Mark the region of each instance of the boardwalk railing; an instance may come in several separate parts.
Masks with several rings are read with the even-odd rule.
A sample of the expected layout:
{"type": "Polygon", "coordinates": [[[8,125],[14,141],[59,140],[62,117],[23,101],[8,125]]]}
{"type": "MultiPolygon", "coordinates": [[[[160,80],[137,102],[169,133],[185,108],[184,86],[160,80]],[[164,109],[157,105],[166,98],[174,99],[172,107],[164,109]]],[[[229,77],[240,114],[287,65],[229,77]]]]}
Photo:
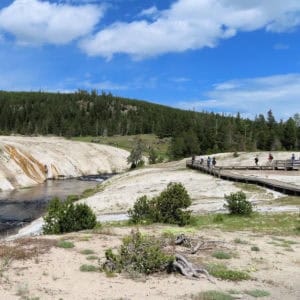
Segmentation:
{"type": "Polygon", "coordinates": [[[295,161],[289,160],[275,160],[274,159],[273,164],[274,169],[279,170],[279,169],[288,170],[300,170],[300,160],[293,160],[295,161]]]}
{"type": "Polygon", "coordinates": [[[230,169],[233,170],[271,170],[274,168],[271,166],[256,166],[235,168],[231,167],[220,167],[208,168],[206,164],[201,164],[201,162],[197,160],[191,161],[193,160],[188,160],[185,165],[189,168],[198,170],[204,173],[211,174],[209,175],[215,176],[224,180],[228,180],[232,181],[245,183],[254,184],[268,188],[285,194],[291,195],[300,196],[300,186],[298,186],[291,184],[272,179],[241,175],[242,174],[236,174],[230,171],[230,169]]]}

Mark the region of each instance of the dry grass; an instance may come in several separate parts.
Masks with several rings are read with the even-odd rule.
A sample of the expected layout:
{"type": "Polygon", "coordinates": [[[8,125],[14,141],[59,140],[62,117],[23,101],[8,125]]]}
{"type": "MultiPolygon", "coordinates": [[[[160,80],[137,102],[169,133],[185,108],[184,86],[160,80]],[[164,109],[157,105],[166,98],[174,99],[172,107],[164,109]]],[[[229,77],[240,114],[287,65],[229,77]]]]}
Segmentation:
{"type": "Polygon", "coordinates": [[[25,260],[46,253],[55,245],[56,241],[49,239],[40,239],[26,238],[20,239],[15,241],[11,243],[0,243],[0,259],[6,259],[25,260]]]}

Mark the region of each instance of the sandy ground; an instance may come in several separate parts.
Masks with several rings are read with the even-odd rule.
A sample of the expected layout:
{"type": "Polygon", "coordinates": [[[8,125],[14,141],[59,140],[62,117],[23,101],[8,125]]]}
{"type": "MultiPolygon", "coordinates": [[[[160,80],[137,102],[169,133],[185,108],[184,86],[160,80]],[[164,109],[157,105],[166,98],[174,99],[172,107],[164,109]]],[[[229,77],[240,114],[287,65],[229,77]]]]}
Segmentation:
{"type": "Polygon", "coordinates": [[[31,186],[43,182],[48,178],[58,178],[59,176],[74,177],[93,174],[119,172],[126,170],[128,168],[127,159],[129,152],[121,149],[105,145],[89,143],[76,142],[56,137],[34,137],[12,136],[0,136],[0,190],[10,190],[16,188],[31,186]],[[47,170],[44,169],[47,165],[47,170]]]}
{"type": "MultiPolygon", "coordinates": [[[[215,284],[208,281],[205,277],[195,280],[188,279],[178,274],[161,274],[142,277],[130,276],[123,274],[111,278],[100,272],[80,272],[80,266],[84,264],[99,265],[98,261],[87,260],[87,256],[79,252],[85,249],[93,250],[98,258],[103,261],[105,249],[111,247],[115,249],[120,245],[122,236],[129,233],[129,228],[112,228],[99,234],[83,233],[70,234],[63,237],[53,237],[57,239],[67,239],[74,242],[75,247],[71,249],[64,249],[53,246],[49,251],[26,260],[14,260],[1,272],[0,281],[0,298],[5,300],[16,299],[51,299],[77,300],[88,299],[164,299],[188,299],[202,291],[215,290],[226,292],[230,289],[236,290],[241,295],[239,299],[255,299],[250,296],[243,294],[244,290],[260,289],[270,292],[270,296],[263,299],[293,300],[300,299],[300,237],[288,237],[294,242],[287,249],[279,246],[280,242],[277,237],[246,232],[223,232],[216,230],[203,230],[192,234],[206,240],[215,240],[224,241],[219,246],[221,250],[233,253],[234,257],[226,261],[222,260],[229,268],[248,271],[251,276],[251,280],[236,282],[227,281],[216,279],[215,284]],[[233,242],[238,237],[248,244],[237,244],[233,242]],[[260,252],[250,251],[253,245],[260,247],[260,252]]],[[[189,257],[198,265],[221,261],[211,256],[213,250],[206,250],[189,257]]],[[[168,227],[154,226],[145,230],[149,233],[158,235],[168,227]]],[[[177,246],[175,251],[187,255],[187,249],[177,246]]]]}

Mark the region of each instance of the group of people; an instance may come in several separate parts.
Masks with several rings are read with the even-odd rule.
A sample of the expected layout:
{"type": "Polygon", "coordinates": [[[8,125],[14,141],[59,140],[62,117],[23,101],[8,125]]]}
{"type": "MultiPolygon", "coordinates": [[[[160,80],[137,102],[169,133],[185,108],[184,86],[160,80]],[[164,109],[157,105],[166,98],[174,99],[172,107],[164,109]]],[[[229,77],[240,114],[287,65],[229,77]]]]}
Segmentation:
{"type": "MultiPolygon", "coordinates": [[[[216,158],[214,157],[210,158],[212,157],[208,156],[206,162],[208,168],[215,167],[217,163],[216,158]]],[[[200,160],[200,165],[204,165],[205,162],[203,157],[201,157],[200,160]]],[[[192,158],[192,162],[196,161],[195,160],[195,156],[193,154],[192,158]]]]}
{"type": "MultiPolygon", "coordinates": [[[[272,164],[274,158],[272,154],[270,152],[268,158],[268,163],[271,164],[272,164]]],[[[258,164],[259,160],[258,155],[256,155],[254,161],[256,166],[258,166],[258,164]]],[[[294,163],[296,159],[294,152],[291,157],[291,162],[294,163]]],[[[299,159],[300,161],[300,156],[299,159]]]]}
{"type": "MultiPolygon", "coordinates": [[[[213,168],[216,166],[217,162],[215,157],[212,157],[208,156],[206,162],[208,168],[213,168]]],[[[274,157],[273,157],[272,153],[269,153],[268,158],[268,164],[271,165],[273,161],[274,157]]],[[[257,154],[254,159],[255,165],[258,166],[259,164],[259,158],[257,154]]],[[[292,164],[295,162],[296,158],[294,152],[291,157],[291,160],[292,164]]],[[[201,157],[200,160],[200,165],[204,165],[205,163],[205,161],[203,157],[201,157]]],[[[194,154],[192,157],[192,162],[193,164],[196,158],[194,154]]],[[[300,156],[299,159],[300,161],[300,156]]]]}

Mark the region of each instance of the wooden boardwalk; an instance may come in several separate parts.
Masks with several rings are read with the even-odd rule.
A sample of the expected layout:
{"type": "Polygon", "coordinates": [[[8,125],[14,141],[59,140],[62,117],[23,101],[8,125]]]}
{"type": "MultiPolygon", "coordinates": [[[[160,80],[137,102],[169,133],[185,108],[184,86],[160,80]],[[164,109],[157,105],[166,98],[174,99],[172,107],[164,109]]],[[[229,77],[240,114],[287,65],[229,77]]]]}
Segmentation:
{"type": "Polygon", "coordinates": [[[273,170],[273,166],[252,166],[246,167],[248,166],[242,167],[221,167],[209,168],[205,165],[201,165],[199,161],[196,160],[192,162],[192,160],[188,160],[186,163],[187,168],[195,169],[200,171],[222,179],[224,180],[228,180],[232,181],[258,185],[264,187],[289,195],[300,196],[300,186],[295,185],[276,180],[272,179],[262,178],[237,174],[235,174],[229,170],[273,170]]]}

